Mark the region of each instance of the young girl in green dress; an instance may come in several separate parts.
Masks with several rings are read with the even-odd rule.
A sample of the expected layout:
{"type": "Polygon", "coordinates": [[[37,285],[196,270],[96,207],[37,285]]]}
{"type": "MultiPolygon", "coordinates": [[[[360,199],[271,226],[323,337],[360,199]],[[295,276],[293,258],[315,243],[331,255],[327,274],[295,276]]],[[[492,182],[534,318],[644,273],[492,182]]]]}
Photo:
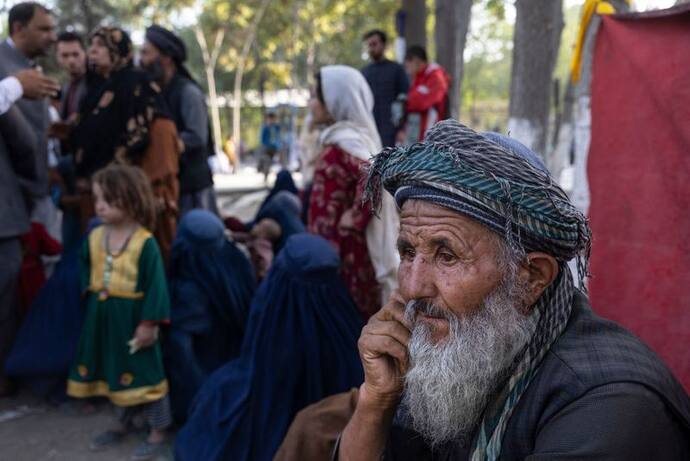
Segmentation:
{"type": "Polygon", "coordinates": [[[114,164],[93,175],[93,189],[96,214],[104,223],[92,231],[82,249],[81,280],[86,299],[86,315],[76,360],[69,375],[67,391],[70,396],[81,398],[105,396],[118,408],[119,419],[118,426],[92,439],[91,449],[97,450],[120,441],[132,428],[132,419],[136,413],[143,412],[150,430],[147,440],[136,451],[132,459],[141,460],[156,457],[165,438],[165,430],[172,422],[168,398],[168,383],[164,373],[160,343],[158,339],[158,326],[169,321],[169,299],[164,270],[158,246],[150,231],[155,217],[155,204],[148,180],[139,168],[114,164]]]}

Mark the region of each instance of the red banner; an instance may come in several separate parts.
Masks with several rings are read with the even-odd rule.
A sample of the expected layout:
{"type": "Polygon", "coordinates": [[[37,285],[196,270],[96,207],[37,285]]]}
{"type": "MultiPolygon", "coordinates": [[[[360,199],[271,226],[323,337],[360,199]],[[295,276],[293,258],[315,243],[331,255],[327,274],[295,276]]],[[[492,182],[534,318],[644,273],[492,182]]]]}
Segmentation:
{"type": "Polygon", "coordinates": [[[589,284],[592,303],[596,312],[625,326],[647,343],[670,367],[686,389],[690,392],[690,8],[677,8],[665,12],[605,17],[597,34],[593,66],[591,111],[592,119],[591,143],[588,158],[588,175],[591,193],[590,216],[594,236],[591,264],[593,276],[589,284]]]}

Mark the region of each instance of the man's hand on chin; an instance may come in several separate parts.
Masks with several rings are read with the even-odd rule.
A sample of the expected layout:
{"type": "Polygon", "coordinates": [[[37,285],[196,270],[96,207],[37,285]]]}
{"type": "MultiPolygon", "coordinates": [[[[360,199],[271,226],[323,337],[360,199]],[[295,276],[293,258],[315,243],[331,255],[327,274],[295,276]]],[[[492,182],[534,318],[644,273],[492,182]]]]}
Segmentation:
{"type": "Polygon", "coordinates": [[[411,333],[409,323],[404,319],[405,301],[396,290],[393,292],[387,305],[377,312],[363,329],[358,344],[359,351],[364,370],[365,380],[361,387],[356,409],[342,436],[339,455],[339,460],[378,460],[385,449],[386,437],[403,390],[404,377],[408,367],[409,360],[407,348],[411,333]]]}

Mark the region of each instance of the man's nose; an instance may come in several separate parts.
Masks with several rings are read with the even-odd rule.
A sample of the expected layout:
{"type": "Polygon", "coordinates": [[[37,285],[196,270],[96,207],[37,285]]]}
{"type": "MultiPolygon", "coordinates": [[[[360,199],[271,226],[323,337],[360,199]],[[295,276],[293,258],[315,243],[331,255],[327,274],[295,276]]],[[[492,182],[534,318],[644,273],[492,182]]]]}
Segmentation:
{"type": "Polygon", "coordinates": [[[401,294],[407,299],[433,299],[437,294],[437,290],[434,281],[433,270],[428,257],[417,255],[400,273],[400,284],[401,294]]]}

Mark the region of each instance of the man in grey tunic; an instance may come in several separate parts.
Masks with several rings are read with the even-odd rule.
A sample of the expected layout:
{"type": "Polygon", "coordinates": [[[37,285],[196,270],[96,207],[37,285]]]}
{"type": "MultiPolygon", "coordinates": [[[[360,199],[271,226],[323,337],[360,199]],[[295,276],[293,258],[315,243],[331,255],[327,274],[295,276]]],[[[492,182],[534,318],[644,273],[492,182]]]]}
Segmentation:
{"type": "MultiPolygon", "coordinates": [[[[36,67],[35,59],[46,54],[56,40],[55,22],[49,10],[36,2],[17,3],[10,9],[8,17],[9,37],[0,44],[0,79],[15,74],[19,71],[36,67]]],[[[27,187],[32,203],[32,219],[42,223],[51,234],[57,237],[60,233],[57,212],[49,196],[48,183],[48,143],[47,132],[50,120],[47,98],[33,100],[21,99],[16,105],[33,129],[33,136],[38,144],[35,160],[36,178],[27,187]]]]}
{"type": "Polygon", "coordinates": [[[141,50],[141,65],[162,88],[162,92],[176,126],[184,148],[180,157],[179,171],[180,193],[180,217],[190,209],[199,208],[206,209],[218,214],[212,176],[208,163],[208,157],[214,154],[213,140],[211,134],[205,96],[184,65],[187,54],[184,42],[172,32],[158,25],[153,25],[146,30],[146,40],[141,50]]]}
{"type": "Polygon", "coordinates": [[[594,314],[582,286],[576,289],[567,262],[576,257],[580,281],[586,278],[592,237],[588,222],[549,175],[535,154],[515,141],[496,134],[479,134],[451,119],[432,127],[424,142],[405,147],[384,149],[372,162],[368,180],[368,193],[376,206],[384,189],[393,194],[400,209],[400,288],[363,330],[358,344],[365,375],[354,414],[342,434],[335,455],[341,460],[491,460],[603,459],[608,460],[690,460],[690,401],[687,394],[660,359],[627,330],[594,314]]]}
{"type": "Polygon", "coordinates": [[[13,342],[17,327],[18,308],[16,303],[17,281],[23,256],[20,240],[20,236],[29,230],[30,191],[26,188],[36,180],[36,167],[35,158],[37,145],[31,126],[15,104],[21,98],[41,98],[55,93],[58,87],[57,83],[36,70],[28,69],[0,80],[0,218],[0,297],[0,397],[10,394],[13,390],[13,385],[4,377],[4,362],[13,342]]]}

